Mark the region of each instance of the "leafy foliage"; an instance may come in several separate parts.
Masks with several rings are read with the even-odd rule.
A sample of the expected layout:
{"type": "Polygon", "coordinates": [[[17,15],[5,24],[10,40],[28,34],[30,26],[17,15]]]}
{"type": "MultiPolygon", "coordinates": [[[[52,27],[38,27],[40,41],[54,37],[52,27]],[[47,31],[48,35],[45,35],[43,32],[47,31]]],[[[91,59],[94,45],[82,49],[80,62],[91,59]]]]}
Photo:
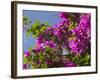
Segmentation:
{"type": "Polygon", "coordinates": [[[37,37],[47,29],[45,28],[49,26],[49,24],[48,23],[40,24],[41,23],[37,20],[35,20],[35,23],[31,25],[32,26],[28,29],[26,34],[27,34],[28,37],[31,33],[34,37],[37,37]]]}
{"type": "Polygon", "coordinates": [[[31,22],[28,17],[24,16],[23,19],[23,24],[25,25],[29,25],[31,22]]]}

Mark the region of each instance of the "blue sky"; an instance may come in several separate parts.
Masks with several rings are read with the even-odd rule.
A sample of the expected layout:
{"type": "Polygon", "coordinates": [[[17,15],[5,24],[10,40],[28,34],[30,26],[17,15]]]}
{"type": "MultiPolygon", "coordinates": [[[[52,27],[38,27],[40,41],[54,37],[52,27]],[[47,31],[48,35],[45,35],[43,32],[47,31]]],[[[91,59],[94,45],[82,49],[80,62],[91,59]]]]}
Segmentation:
{"type": "MultiPolygon", "coordinates": [[[[35,20],[39,20],[40,23],[44,23],[47,22],[51,25],[53,25],[57,24],[60,20],[59,15],[58,17],[58,12],[44,11],[37,11],[27,10],[23,10],[23,16],[27,16],[32,22],[33,25],[35,21],[35,20]]],[[[27,37],[26,36],[24,31],[23,33],[23,46],[24,44],[23,48],[24,46],[24,51],[28,50],[28,48],[33,47],[35,43],[35,40],[31,37],[33,36],[27,37]]]]}

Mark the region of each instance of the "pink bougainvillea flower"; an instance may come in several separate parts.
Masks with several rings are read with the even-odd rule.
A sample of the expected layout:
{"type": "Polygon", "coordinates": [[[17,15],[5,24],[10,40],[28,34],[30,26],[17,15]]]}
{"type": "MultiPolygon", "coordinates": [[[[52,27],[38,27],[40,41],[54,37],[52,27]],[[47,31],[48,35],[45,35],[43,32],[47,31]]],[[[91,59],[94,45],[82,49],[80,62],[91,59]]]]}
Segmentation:
{"type": "Polygon", "coordinates": [[[73,67],[77,66],[75,63],[70,60],[66,60],[64,63],[63,61],[64,67],[73,67]]]}
{"type": "Polygon", "coordinates": [[[56,43],[55,45],[54,41],[50,41],[52,40],[48,41],[47,41],[44,43],[45,45],[50,47],[51,48],[56,48],[56,43]]]}
{"type": "Polygon", "coordinates": [[[28,64],[23,64],[23,69],[28,69],[28,64]]]}
{"type": "Polygon", "coordinates": [[[46,59],[46,63],[47,65],[51,65],[55,63],[51,60],[47,58],[46,59]]]}
{"type": "Polygon", "coordinates": [[[24,57],[26,57],[26,58],[30,56],[30,52],[29,51],[25,51],[27,52],[24,52],[24,57]]]}

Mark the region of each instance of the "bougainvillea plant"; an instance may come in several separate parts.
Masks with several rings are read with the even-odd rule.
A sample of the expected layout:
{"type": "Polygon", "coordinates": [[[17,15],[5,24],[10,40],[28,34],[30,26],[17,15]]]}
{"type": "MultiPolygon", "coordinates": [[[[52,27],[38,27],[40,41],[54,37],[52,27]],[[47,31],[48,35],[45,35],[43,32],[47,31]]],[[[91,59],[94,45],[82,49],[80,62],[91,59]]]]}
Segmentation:
{"type": "Polygon", "coordinates": [[[25,27],[26,34],[27,36],[31,36],[31,34],[33,38],[37,38],[36,39],[35,47],[24,52],[24,58],[23,69],[27,69],[42,68],[47,68],[64,67],[75,67],[86,66],[90,66],[91,60],[91,47],[90,49],[91,41],[91,23],[90,25],[91,19],[91,14],[89,13],[73,13],[61,12],[58,14],[60,18],[60,22],[57,24],[52,26],[47,23],[40,23],[39,20],[36,20],[34,24],[31,24],[31,23],[31,22],[28,17],[23,17],[23,22],[24,26],[30,24],[30,27],[26,29],[25,27]],[[62,54],[65,53],[67,54],[62,54]]]}

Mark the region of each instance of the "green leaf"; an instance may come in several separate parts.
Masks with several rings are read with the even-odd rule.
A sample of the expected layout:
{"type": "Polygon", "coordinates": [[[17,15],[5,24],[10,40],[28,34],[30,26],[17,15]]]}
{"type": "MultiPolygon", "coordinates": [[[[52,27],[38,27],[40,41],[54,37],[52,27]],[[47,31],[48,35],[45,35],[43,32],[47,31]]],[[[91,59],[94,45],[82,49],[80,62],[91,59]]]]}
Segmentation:
{"type": "Polygon", "coordinates": [[[25,25],[29,25],[31,23],[30,19],[26,16],[24,16],[23,19],[23,24],[25,25]]]}
{"type": "Polygon", "coordinates": [[[27,37],[29,37],[31,33],[31,31],[27,31],[26,34],[27,37]]]}
{"type": "Polygon", "coordinates": [[[25,65],[28,61],[28,59],[24,57],[24,61],[23,59],[24,63],[25,65]]]}
{"type": "Polygon", "coordinates": [[[90,56],[87,52],[86,54],[82,56],[80,62],[80,66],[87,66],[88,65],[89,67],[90,63],[90,56]]]}
{"type": "Polygon", "coordinates": [[[39,58],[42,62],[45,61],[45,55],[44,57],[43,53],[39,53],[39,58]]]}

